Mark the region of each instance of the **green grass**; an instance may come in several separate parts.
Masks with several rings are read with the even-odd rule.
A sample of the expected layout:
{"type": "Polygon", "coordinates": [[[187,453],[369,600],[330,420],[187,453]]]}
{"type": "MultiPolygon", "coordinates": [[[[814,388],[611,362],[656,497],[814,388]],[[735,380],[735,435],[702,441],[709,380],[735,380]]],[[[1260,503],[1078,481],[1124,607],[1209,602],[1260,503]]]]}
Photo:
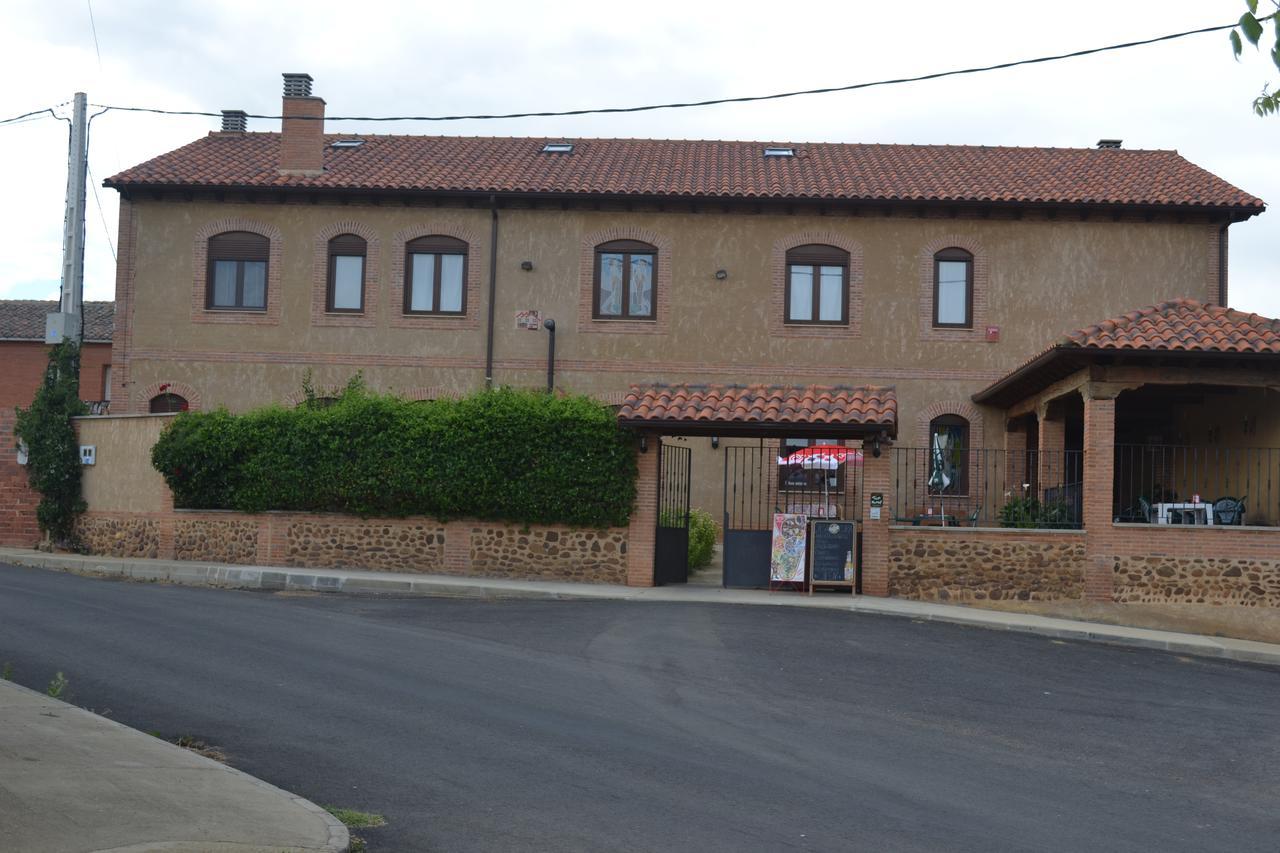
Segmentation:
{"type": "Polygon", "coordinates": [[[374,828],[386,825],[386,819],[381,815],[349,809],[330,806],[324,806],[324,808],[349,828],[374,828]]]}

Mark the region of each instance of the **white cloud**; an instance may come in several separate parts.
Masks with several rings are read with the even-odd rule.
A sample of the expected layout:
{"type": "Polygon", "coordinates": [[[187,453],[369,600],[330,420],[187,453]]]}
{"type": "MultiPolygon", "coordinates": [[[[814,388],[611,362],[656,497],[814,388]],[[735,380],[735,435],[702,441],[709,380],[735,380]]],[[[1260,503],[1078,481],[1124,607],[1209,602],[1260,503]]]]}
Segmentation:
{"type": "MultiPolygon", "coordinates": [[[[443,114],[621,105],[760,93],[855,82],[1065,51],[1234,20],[1243,4],[1230,0],[1130,4],[1085,0],[1066,6],[1007,2],[838,3],[822,4],[648,2],[643,7],[595,2],[426,4],[414,2],[267,4],[259,2],[99,2],[95,7],[102,60],[99,66],[85,8],[73,2],[8,10],[0,73],[10,83],[0,94],[0,118],[66,100],[79,88],[97,103],[276,113],[280,71],[311,72],[331,114],[443,114]]],[[[1257,119],[1248,108],[1264,81],[1280,76],[1254,51],[1234,63],[1224,32],[1094,57],[905,86],[761,103],[625,115],[487,122],[343,126],[368,132],[524,134],[1086,146],[1105,136],[1122,137],[1127,147],[1178,148],[1187,158],[1265,199],[1280,200],[1280,174],[1274,154],[1280,119],[1257,119]]],[[[65,124],[50,120],[0,128],[0,144],[10,168],[0,223],[14,247],[0,262],[0,296],[47,295],[57,291],[65,182],[65,124]]],[[[100,179],[208,132],[215,120],[109,113],[93,123],[91,167],[100,179]]],[[[1280,316],[1280,291],[1274,285],[1275,214],[1265,214],[1231,230],[1232,303],[1237,307],[1280,316]]],[[[114,267],[99,213],[89,197],[86,296],[109,300],[114,292],[114,267]]],[[[114,241],[116,193],[98,190],[114,241]]]]}

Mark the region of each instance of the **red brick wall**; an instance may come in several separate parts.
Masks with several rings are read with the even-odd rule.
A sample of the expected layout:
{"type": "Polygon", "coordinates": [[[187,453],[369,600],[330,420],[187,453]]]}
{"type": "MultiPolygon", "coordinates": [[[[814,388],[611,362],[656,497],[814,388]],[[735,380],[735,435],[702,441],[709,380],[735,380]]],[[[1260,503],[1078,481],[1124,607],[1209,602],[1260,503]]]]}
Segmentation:
{"type": "MultiPolygon", "coordinates": [[[[0,546],[29,546],[41,539],[34,513],[39,496],[28,487],[26,469],[16,463],[16,439],[13,434],[16,407],[29,405],[42,378],[48,362],[48,348],[40,342],[0,342],[0,363],[6,367],[0,374],[0,546]]],[[[110,344],[87,344],[84,349],[81,370],[81,399],[102,400],[103,367],[110,363],[110,344]]]]}

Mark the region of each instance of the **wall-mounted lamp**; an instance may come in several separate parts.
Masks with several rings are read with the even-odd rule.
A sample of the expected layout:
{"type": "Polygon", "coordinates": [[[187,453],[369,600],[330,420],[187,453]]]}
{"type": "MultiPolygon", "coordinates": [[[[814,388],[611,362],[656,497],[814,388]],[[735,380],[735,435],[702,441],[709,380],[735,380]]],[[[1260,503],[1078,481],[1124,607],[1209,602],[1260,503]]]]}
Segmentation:
{"type": "Polygon", "coordinates": [[[728,278],[728,271],[722,268],[717,270],[714,275],[717,281],[722,281],[728,278]]]}
{"type": "Polygon", "coordinates": [[[871,451],[874,458],[880,458],[882,453],[879,433],[878,435],[873,436],[871,443],[871,451]]]}
{"type": "Polygon", "coordinates": [[[720,440],[718,436],[712,436],[710,440],[711,446],[714,449],[718,449],[720,444],[720,440]]]}
{"type": "Polygon", "coordinates": [[[520,267],[525,272],[532,271],[534,267],[533,262],[529,260],[525,260],[521,262],[520,267]]]}
{"type": "Polygon", "coordinates": [[[648,443],[647,440],[647,435],[641,433],[639,440],[639,448],[641,453],[647,452],[648,443]]]}

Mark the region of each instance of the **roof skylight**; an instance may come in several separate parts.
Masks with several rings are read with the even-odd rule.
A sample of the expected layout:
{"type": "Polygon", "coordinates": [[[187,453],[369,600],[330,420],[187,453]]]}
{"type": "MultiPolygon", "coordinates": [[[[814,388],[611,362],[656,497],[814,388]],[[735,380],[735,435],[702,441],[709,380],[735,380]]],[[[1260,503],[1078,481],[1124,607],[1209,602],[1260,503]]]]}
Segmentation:
{"type": "Polygon", "coordinates": [[[364,144],[364,140],[360,139],[341,139],[330,143],[330,147],[335,148],[356,148],[361,146],[364,144]]]}
{"type": "Polygon", "coordinates": [[[763,157],[795,157],[795,151],[794,147],[770,146],[763,149],[763,157]]]}
{"type": "Polygon", "coordinates": [[[546,143],[541,150],[544,153],[560,153],[569,154],[574,151],[574,144],[565,142],[558,142],[556,143],[546,143]]]}

